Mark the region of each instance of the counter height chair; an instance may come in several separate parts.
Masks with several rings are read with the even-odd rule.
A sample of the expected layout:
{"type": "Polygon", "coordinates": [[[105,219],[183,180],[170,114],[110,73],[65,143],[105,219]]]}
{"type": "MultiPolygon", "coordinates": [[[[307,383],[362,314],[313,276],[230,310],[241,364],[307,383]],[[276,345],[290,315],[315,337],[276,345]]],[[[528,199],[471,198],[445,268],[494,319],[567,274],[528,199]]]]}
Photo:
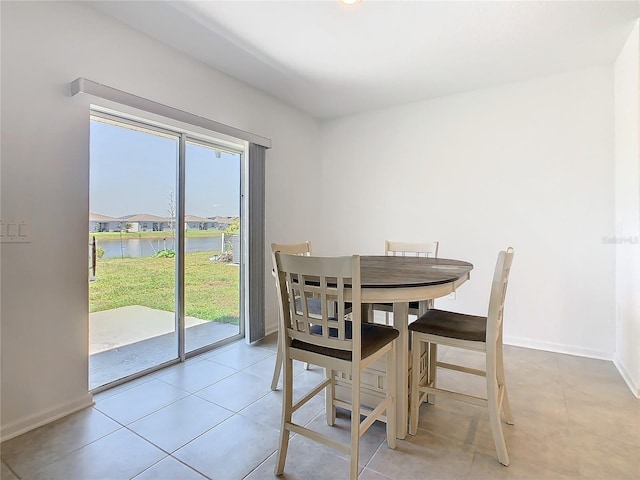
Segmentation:
{"type": "Polygon", "coordinates": [[[338,449],[350,455],[350,479],[355,480],[359,473],[359,439],[376,420],[386,421],[387,443],[390,449],[396,446],[396,396],[395,374],[388,373],[385,397],[372,410],[361,405],[361,379],[363,370],[377,360],[386,356],[386,372],[395,372],[396,342],[399,332],[391,327],[361,322],[361,298],[360,257],[321,257],[289,255],[276,251],[274,255],[281,325],[283,360],[283,400],[280,438],[275,471],[277,476],[284,472],[290,435],[294,433],[338,449]],[[334,425],[337,407],[351,410],[350,440],[348,444],[337,441],[324,434],[293,422],[292,414],[324,389],[328,425],[334,425]],[[293,403],[293,359],[325,367],[325,379],[293,403]],[[350,401],[336,398],[336,382],[343,374],[351,378],[350,401]],[[320,298],[321,317],[311,314],[310,300],[320,298]],[[353,308],[350,321],[345,318],[345,300],[348,296],[353,308]],[[299,298],[302,304],[300,309],[295,305],[299,298]],[[335,309],[336,315],[330,314],[335,309]]]}
{"type": "MultiPolygon", "coordinates": [[[[277,251],[287,254],[310,256],[311,254],[311,243],[307,240],[306,242],[291,244],[272,243],[271,248],[272,254],[277,251]]],[[[281,322],[278,322],[278,334],[276,360],[271,385],[271,390],[276,390],[282,366],[282,352],[281,345],[282,337],[279,326],[281,322]]],[[[320,314],[320,302],[318,301],[310,302],[311,313],[320,314]]],[[[277,283],[277,278],[275,274],[275,269],[272,273],[277,283]]],[[[305,364],[305,368],[308,369],[308,364],[305,364]]]]}
{"type": "MultiPolygon", "coordinates": [[[[438,258],[439,241],[423,243],[417,243],[385,240],[385,256],[406,256],[423,257],[438,258]]],[[[375,311],[385,311],[385,323],[389,325],[389,313],[393,311],[393,304],[389,303],[375,304],[371,307],[375,311]]],[[[409,314],[416,315],[420,315],[419,306],[419,302],[409,302],[409,314]]],[[[433,308],[433,300],[428,300],[428,308],[433,308]]]]}
{"type": "Polygon", "coordinates": [[[500,415],[503,410],[508,424],[514,424],[506,388],[503,361],[503,314],[506,291],[514,253],[511,247],[499,253],[493,279],[487,316],[478,316],[432,309],[428,311],[408,327],[412,334],[411,350],[412,360],[410,414],[409,434],[415,435],[417,429],[420,405],[431,395],[441,395],[470,403],[487,407],[491,429],[499,461],[502,465],[509,466],[509,458],[504,437],[500,415]],[[486,377],[486,398],[469,395],[444,389],[438,387],[436,373],[438,367],[486,377]],[[425,354],[431,345],[437,344],[483,352],[485,356],[485,369],[481,370],[444,362],[425,354]]]}

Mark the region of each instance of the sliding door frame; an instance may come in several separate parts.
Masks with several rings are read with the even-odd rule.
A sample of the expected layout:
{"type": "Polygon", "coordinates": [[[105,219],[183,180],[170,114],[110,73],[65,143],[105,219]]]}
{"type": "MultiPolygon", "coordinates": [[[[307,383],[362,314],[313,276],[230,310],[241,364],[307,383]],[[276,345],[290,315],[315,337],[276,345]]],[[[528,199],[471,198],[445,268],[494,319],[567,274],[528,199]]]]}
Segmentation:
{"type": "Polygon", "coordinates": [[[226,135],[215,132],[202,133],[191,131],[183,126],[174,126],[169,119],[166,123],[147,118],[144,111],[135,115],[94,104],[90,105],[90,117],[95,117],[110,123],[124,125],[177,139],[179,143],[177,162],[176,189],[176,237],[175,292],[175,324],[178,336],[178,348],[176,358],[93,389],[91,393],[97,393],[148,374],[171,365],[183,362],[187,359],[240,339],[246,336],[247,290],[246,286],[249,278],[247,270],[246,248],[249,231],[247,195],[245,189],[248,184],[247,179],[249,142],[238,139],[232,139],[226,135]],[[239,307],[238,334],[208,345],[186,352],[185,294],[185,231],[181,226],[185,225],[186,171],[187,166],[186,151],[187,143],[196,144],[217,150],[240,155],[240,194],[238,200],[240,207],[240,267],[238,301],[239,307]]]}

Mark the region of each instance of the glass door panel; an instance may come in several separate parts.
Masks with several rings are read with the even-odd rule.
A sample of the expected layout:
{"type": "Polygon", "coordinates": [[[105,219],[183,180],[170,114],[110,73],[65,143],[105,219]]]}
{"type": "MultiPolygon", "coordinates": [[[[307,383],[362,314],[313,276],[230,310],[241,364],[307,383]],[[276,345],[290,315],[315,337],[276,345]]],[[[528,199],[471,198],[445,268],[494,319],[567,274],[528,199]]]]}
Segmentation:
{"type": "Polygon", "coordinates": [[[90,369],[89,386],[92,390],[178,358],[178,338],[175,315],[176,186],[179,140],[177,135],[100,116],[91,116],[90,135],[89,303],[90,369]]]}
{"type": "Polygon", "coordinates": [[[240,187],[241,155],[217,149],[214,145],[189,139],[186,143],[185,169],[184,276],[185,347],[186,354],[241,335],[240,316],[240,187]]]}

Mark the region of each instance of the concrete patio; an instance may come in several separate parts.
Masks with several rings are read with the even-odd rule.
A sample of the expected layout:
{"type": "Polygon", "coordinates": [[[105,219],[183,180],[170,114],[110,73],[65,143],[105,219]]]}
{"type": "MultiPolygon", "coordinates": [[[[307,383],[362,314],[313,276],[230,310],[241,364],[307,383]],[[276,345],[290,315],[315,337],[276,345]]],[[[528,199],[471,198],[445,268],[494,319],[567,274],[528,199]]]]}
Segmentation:
{"type": "MultiPolygon", "coordinates": [[[[177,334],[175,330],[174,313],[138,306],[129,306],[90,314],[89,377],[89,389],[91,390],[119,379],[145,370],[162,363],[175,359],[177,355],[177,334]]],[[[186,317],[186,350],[192,351],[207,345],[218,342],[238,334],[238,325],[210,322],[191,317],[186,317]]]]}

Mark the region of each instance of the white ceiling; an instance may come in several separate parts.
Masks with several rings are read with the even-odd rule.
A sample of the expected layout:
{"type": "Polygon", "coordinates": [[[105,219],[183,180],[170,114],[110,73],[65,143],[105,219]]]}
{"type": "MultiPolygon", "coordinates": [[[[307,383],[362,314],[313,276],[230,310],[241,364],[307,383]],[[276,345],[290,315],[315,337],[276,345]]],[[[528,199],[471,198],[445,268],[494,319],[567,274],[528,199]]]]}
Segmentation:
{"type": "Polygon", "coordinates": [[[640,1],[469,1],[364,1],[348,7],[336,1],[98,1],[89,4],[135,28],[229,75],[256,87],[318,118],[330,118],[377,108],[538,77],[579,68],[613,63],[640,13],[640,1]]]}

